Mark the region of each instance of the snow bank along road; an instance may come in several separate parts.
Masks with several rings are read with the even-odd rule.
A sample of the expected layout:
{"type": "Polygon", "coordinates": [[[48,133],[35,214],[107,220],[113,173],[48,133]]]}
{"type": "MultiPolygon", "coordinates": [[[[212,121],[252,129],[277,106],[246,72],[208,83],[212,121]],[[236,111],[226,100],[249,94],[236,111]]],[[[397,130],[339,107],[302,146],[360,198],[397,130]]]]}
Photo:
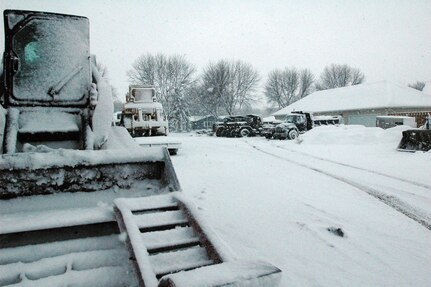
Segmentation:
{"type": "Polygon", "coordinates": [[[431,167],[431,154],[397,153],[389,140],[381,145],[371,141],[368,145],[346,144],[335,149],[328,144],[307,144],[307,137],[301,145],[288,141],[268,141],[262,138],[235,139],[185,135],[181,137],[184,149],[172,159],[184,192],[193,198],[202,215],[239,257],[246,259],[257,258],[269,261],[283,270],[282,286],[431,286],[431,232],[428,228],[431,206],[430,180],[425,169],[431,167]],[[401,161],[405,172],[394,169],[394,164],[401,161]],[[384,198],[374,198],[374,191],[384,198]]]}

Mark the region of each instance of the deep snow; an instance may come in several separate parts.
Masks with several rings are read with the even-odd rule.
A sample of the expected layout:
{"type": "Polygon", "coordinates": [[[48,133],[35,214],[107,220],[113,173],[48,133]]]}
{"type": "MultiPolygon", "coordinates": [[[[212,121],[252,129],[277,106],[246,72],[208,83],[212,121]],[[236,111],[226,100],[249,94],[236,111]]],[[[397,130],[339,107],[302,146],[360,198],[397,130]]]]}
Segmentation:
{"type": "Polygon", "coordinates": [[[386,130],[353,126],[335,127],[320,127],[301,136],[299,141],[269,141],[260,137],[240,139],[236,138],[220,138],[190,134],[178,135],[183,143],[183,149],[172,159],[184,192],[197,204],[202,217],[206,219],[224,241],[243,259],[257,258],[267,260],[283,270],[282,286],[431,286],[431,231],[393,207],[365,192],[368,187],[407,204],[413,214],[419,213],[427,221],[431,208],[431,178],[429,174],[431,163],[431,153],[405,153],[396,151],[403,127],[386,130]],[[342,237],[331,231],[338,230],[344,232],[342,237]],[[350,182],[362,184],[360,189],[350,182]]]}
{"type": "MultiPolygon", "coordinates": [[[[172,160],[186,200],[196,205],[194,212],[213,229],[222,246],[234,251],[239,260],[262,260],[272,263],[283,271],[281,286],[431,286],[431,179],[429,172],[431,165],[431,153],[406,153],[395,151],[405,126],[386,130],[357,126],[317,127],[295,141],[267,140],[261,137],[245,138],[222,138],[193,134],[171,134],[168,139],[182,142],[182,148],[172,160]]],[[[90,274],[79,273],[69,268],[54,280],[47,278],[40,281],[41,285],[60,280],[77,283],[86,276],[94,286],[115,286],[136,278],[123,258],[115,267],[105,257],[112,259],[112,253],[126,256],[121,237],[100,241],[72,244],[69,251],[60,245],[27,246],[2,250],[0,263],[14,264],[19,261],[30,263],[24,266],[34,278],[44,277],[45,272],[57,274],[56,268],[71,260],[89,260],[74,254],[94,249],[98,255],[94,263],[98,273],[90,274]],[[48,249],[47,269],[31,263],[38,254],[30,254],[35,249],[48,249]],[[96,276],[103,276],[105,281],[94,283],[96,276]]],[[[25,224],[35,220],[42,224],[52,223],[64,226],[66,218],[71,225],[97,215],[100,222],[112,220],[112,208],[109,203],[116,197],[134,195],[125,191],[111,190],[104,193],[104,202],[99,202],[101,192],[90,193],[84,197],[78,194],[63,194],[17,199],[1,202],[1,227],[25,229],[25,224]],[[63,215],[80,197],[81,211],[79,216],[71,218],[63,215]],[[36,218],[48,214],[46,209],[53,209],[50,218],[36,218]],[[24,205],[29,213],[15,214],[24,205]],[[19,226],[14,225],[18,215],[23,216],[19,226]]],[[[16,269],[11,265],[2,267],[11,279],[16,280],[16,269]]],[[[143,148],[139,153],[146,154],[145,158],[160,158],[158,154],[143,148]]],[[[26,286],[33,282],[25,280],[19,286],[26,286]]],[[[148,191],[144,190],[134,196],[147,195],[148,191]]]]}

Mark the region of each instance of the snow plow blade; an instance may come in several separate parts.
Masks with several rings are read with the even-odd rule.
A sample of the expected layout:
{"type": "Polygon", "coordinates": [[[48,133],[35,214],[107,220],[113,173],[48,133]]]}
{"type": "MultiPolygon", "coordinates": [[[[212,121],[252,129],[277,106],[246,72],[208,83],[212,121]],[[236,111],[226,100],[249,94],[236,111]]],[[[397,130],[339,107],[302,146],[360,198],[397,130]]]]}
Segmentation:
{"type": "Polygon", "coordinates": [[[407,130],[402,132],[402,138],[397,149],[400,151],[406,151],[410,152],[421,151],[427,152],[427,151],[431,150],[431,130],[407,130]]]}
{"type": "Polygon", "coordinates": [[[145,198],[119,198],[114,201],[114,209],[120,231],[127,234],[127,244],[131,259],[135,259],[135,272],[138,277],[139,286],[151,287],[236,286],[277,286],[281,278],[281,270],[270,264],[261,261],[249,262],[237,260],[210,228],[203,223],[202,219],[197,217],[194,207],[178,192],[145,198]]]}
{"type": "Polygon", "coordinates": [[[181,189],[166,148],[154,148],[149,149],[136,150],[129,152],[125,150],[101,150],[97,151],[75,150],[56,150],[45,153],[18,153],[0,156],[0,199],[8,199],[16,197],[67,192],[88,192],[112,189],[120,189],[133,191],[139,189],[148,189],[149,181],[153,186],[154,194],[166,193],[181,189]]]}

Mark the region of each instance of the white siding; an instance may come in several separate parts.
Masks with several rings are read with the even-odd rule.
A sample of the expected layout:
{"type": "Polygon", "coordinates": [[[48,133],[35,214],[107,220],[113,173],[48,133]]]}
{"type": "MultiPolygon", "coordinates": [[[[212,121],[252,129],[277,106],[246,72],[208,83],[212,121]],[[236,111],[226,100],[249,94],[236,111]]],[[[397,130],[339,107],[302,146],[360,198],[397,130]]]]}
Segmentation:
{"type": "Polygon", "coordinates": [[[375,114],[371,114],[365,115],[361,114],[363,115],[348,115],[348,119],[347,123],[350,125],[363,125],[367,127],[375,127],[376,125],[376,116],[375,114]]]}

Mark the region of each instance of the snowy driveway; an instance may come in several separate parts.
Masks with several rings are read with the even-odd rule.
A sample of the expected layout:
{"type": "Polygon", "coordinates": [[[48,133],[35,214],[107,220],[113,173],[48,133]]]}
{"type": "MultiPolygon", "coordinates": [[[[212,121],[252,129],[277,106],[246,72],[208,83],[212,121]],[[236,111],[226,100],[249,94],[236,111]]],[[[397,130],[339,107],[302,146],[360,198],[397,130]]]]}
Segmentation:
{"type": "Polygon", "coordinates": [[[331,150],[330,143],[315,145],[307,144],[307,136],[301,145],[286,141],[268,141],[262,138],[235,139],[200,136],[180,135],[184,147],[172,160],[184,192],[196,203],[202,215],[239,257],[244,259],[257,258],[269,261],[283,270],[282,286],[431,286],[431,231],[426,227],[430,220],[431,201],[430,178],[426,176],[431,164],[431,154],[413,154],[397,153],[390,147],[393,143],[389,140],[384,144],[376,145],[370,140],[368,146],[349,144],[331,150]],[[327,230],[340,228],[344,232],[344,238],[327,230]],[[393,166],[398,162],[404,168],[404,172],[393,166]],[[379,192],[388,202],[372,193],[379,192]]]}

